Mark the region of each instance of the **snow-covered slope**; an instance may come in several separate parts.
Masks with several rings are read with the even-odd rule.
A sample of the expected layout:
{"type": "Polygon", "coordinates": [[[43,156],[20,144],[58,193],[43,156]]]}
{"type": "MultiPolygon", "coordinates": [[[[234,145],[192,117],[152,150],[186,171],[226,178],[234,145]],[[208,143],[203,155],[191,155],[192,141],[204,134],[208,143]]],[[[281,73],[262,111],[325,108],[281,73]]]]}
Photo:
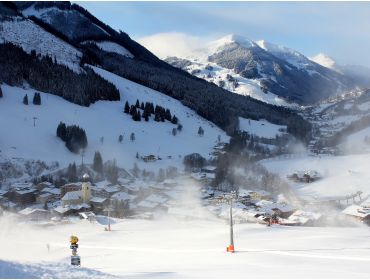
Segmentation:
{"type": "Polygon", "coordinates": [[[54,59],[55,58],[58,63],[68,66],[72,70],[79,72],[80,70],[79,64],[82,53],[77,49],[46,31],[30,20],[20,18],[19,16],[10,20],[0,21],[0,43],[5,42],[10,42],[23,48],[27,53],[31,53],[32,50],[35,50],[37,54],[44,56],[48,55],[54,59]]]}
{"type": "Polygon", "coordinates": [[[96,45],[103,50],[109,52],[111,52],[119,54],[125,57],[133,58],[134,57],[128,50],[121,46],[116,43],[108,41],[104,41],[100,42],[97,42],[96,45]]]}
{"type": "Polygon", "coordinates": [[[239,118],[239,129],[241,130],[260,137],[271,139],[275,138],[276,135],[280,135],[285,132],[286,132],[287,127],[286,126],[276,125],[269,122],[265,120],[261,120],[257,121],[249,119],[241,118],[239,118]]]}
{"type": "Polygon", "coordinates": [[[45,227],[40,227],[23,224],[13,224],[6,216],[0,219],[0,247],[0,274],[1,278],[41,277],[45,272],[45,278],[91,278],[177,278],[246,278],[289,278],[367,278],[370,272],[368,250],[370,244],[368,228],[364,227],[347,228],[317,227],[287,227],[250,224],[235,224],[234,229],[236,254],[225,253],[229,240],[229,227],[224,221],[178,221],[171,218],[157,221],[133,220],[129,219],[118,221],[112,225],[112,232],[104,231],[104,226],[84,220],[69,224],[45,227]],[[79,237],[79,253],[81,257],[81,267],[72,267],[68,265],[71,252],[69,248],[69,236],[73,233],[79,237]],[[46,249],[50,244],[50,254],[46,249]],[[37,266],[41,269],[35,273],[37,266]]]}
{"type": "Polygon", "coordinates": [[[285,46],[273,44],[264,40],[261,40],[256,42],[258,46],[277,57],[288,62],[299,69],[305,69],[306,67],[311,65],[311,63],[309,59],[297,51],[294,50],[290,48],[285,47],[285,46]]]}
{"type": "Polygon", "coordinates": [[[183,156],[190,153],[197,152],[207,158],[217,140],[219,134],[224,142],[229,139],[224,132],[199,116],[193,111],[184,106],[180,102],[165,95],[100,69],[93,68],[99,75],[115,84],[121,93],[121,101],[99,101],[89,107],[83,107],[70,103],[59,97],[46,93],[41,93],[42,105],[38,106],[32,104],[25,106],[22,101],[24,95],[28,93],[28,97],[31,101],[35,90],[12,87],[2,84],[2,89],[4,97],[0,99],[0,130],[4,132],[0,138],[0,146],[1,154],[6,157],[18,157],[44,160],[48,162],[57,160],[64,166],[73,161],[80,163],[81,157],[68,151],[63,142],[55,136],[57,126],[61,120],[68,125],[77,124],[86,130],[88,145],[85,155],[85,162],[92,162],[94,151],[101,151],[104,160],[116,159],[119,166],[131,169],[135,161],[141,168],[149,170],[171,165],[181,167],[183,156]],[[137,98],[142,102],[152,102],[170,109],[172,114],[176,115],[183,126],[182,131],[173,136],[171,132],[175,126],[169,122],[155,122],[152,118],[148,121],[134,122],[129,115],[123,113],[124,105],[127,100],[131,104],[135,103],[137,98]],[[141,156],[153,154],[163,159],[153,163],[146,163],[136,159],[136,152],[141,156]],[[199,137],[197,133],[199,126],[202,126],[205,132],[203,137],[199,137]],[[130,138],[130,133],[135,133],[136,140],[131,143],[130,138]],[[124,137],[123,143],[119,143],[118,138],[121,133],[124,137]],[[36,127],[32,125],[36,117],[36,127]],[[103,143],[99,140],[104,137],[103,143]]]}

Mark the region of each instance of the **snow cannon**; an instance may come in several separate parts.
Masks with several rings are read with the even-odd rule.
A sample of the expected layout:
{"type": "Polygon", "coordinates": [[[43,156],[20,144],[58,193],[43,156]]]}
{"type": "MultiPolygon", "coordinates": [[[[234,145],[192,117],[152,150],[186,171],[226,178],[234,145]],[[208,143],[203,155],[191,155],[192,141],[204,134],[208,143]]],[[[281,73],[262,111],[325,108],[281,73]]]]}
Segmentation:
{"type": "Polygon", "coordinates": [[[235,252],[234,247],[234,245],[229,245],[226,249],[227,252],[234,253],[235,252]]]}
{"type": "Polygon", "coordinates": [[[72,251],[71,261],[71,265],[76,266],[80,266],[81,263],[80,256],[77,255],[78,244],[77,244],[79,240],[77,236],[73,236],[73,234],[70,238],[70,248],[72,251]]]}

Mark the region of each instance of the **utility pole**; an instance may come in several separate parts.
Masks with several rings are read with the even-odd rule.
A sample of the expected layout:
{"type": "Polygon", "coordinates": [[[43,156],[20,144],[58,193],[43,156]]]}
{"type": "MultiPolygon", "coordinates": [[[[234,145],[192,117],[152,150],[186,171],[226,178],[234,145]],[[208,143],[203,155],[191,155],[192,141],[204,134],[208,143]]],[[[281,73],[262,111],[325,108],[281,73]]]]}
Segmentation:
{"type": "Polygon", "coordinates": [[[33,124],[34,128],[36,125],[36,121],[37,117],[33,117],[33,124]]]}
{"type": "Polygon", "coordinates": [[[236,192],[234,191],[232,191],[228,198],[230,205],[230,215],[229,219],[230,225],[230,243],[226,250],[229,252],[233,253],[235,252],[234,243],[233,223],[232,206],[233,198],[236,198],[236,192]]]}
{"type": "Polygon", "coordinates": [[[85,151],[83,148],[81,151],[81,164],[83,167],[84,163],[83,161],[84,157],[85,151]]]}
{"type": "Polygon", "coordinates": [[[233,197],[231,195],[230,200],[230,242],[229,249],[228,251],[233,253],[234,251],[234,239],[233,228],[233,224],[232,207],[232,201],[233,197]]]}

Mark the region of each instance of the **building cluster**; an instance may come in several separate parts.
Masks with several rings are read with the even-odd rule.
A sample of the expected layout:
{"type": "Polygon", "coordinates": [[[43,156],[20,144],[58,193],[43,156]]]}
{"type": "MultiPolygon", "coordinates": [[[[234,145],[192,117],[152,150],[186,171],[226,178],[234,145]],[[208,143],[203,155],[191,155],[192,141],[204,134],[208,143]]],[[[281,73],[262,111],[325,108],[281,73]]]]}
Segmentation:
{"type": "Polygon", "coordinates": [[[58,187],[47,182],[43,182],[36,185],[32,183],[18,183],[14,184],[7,190],[0,190],[0,208],[17,213],[33,220],[43,220],[55,217],[78,216],[83,217],[92,215],[85,213],[92,213],[95,215],[107,215],[109,210],[111,216],[120,218],[127,217],[141,217],[148,218],[152,217],[153,213],[158,211],[167,212],[171,202],[180,192],[174,189],[177,185],[175,181],[168,179],[163,182],[153,185],[147,182],[131,179],[119,178],[117,185],[105,180],[94,184],[90,184],[88,175],[86,173],[82,182],[71,183],[58,187]]]}

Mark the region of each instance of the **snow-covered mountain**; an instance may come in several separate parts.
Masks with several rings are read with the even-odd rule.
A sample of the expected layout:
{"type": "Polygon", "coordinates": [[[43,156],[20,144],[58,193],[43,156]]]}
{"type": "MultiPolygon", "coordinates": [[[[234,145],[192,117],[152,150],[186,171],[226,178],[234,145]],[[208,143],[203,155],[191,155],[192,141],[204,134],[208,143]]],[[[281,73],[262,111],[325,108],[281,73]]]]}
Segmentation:
{"type": "Polygon", "coordinates": [[[337,72],[322,66],[294,50],[264,41],[252,41],[237,35],[229,35],[211,43],[202,50],[195,51],[193,56],[189,57],[181,64],[179,58],[169,57],[166,61],[199,77],[215,83],[227,89],[242,95],[248,95],[268,103],[279,105],[284,105],[288,102],[295,102],[301,104],[310,104],[350,89],[355,86],[351,79],[337,72]]]}

